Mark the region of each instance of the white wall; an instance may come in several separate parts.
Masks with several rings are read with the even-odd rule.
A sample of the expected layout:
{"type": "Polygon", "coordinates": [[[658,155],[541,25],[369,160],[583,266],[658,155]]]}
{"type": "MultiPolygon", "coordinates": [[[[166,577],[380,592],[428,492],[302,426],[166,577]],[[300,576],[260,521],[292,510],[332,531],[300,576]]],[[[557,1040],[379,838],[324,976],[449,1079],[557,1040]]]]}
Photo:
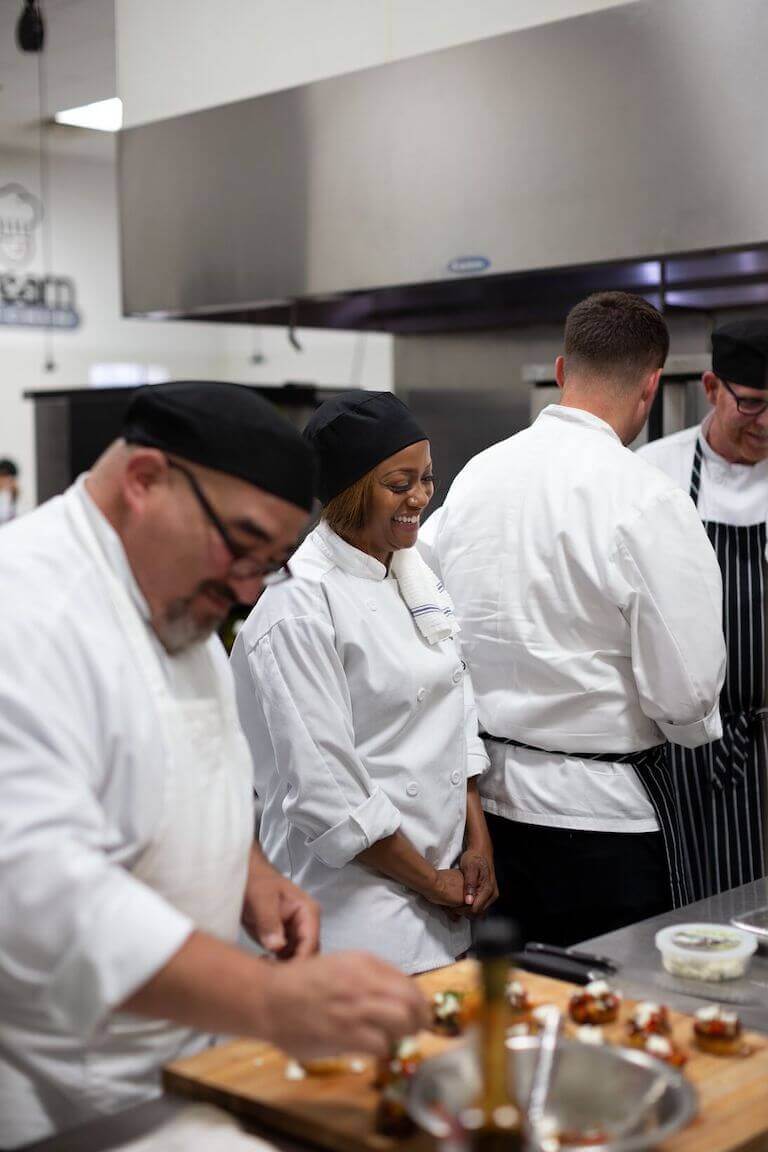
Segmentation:
{"type": "Polygon", "coordinates": [[[116,0],[118,91],[124,103],[124,124],[134,126],[443,48],[624,3],[632,0],[317,0],[161,0],[116,0]]]}
{"type": "MultiPolygon", "coordinates": [[[[126,125],[134,125],[356,69],[622,3],[632,0],[377,0],[151,0],[116,0],[118,90],[124,101],[126,125]]],[[[278,384],[288,380],[382,388],[392,387],[392,340],[384,335],[357,336],[351,333],[299,331],[303,352],[291,348],[284,330],[184,323],[157,323],[121,318],[114,161],[60,155],[52,160],[51,197],[54,239],[52,272],[75,278],[83,321],[80,329],[54,336],[55,372],[44,372],[46,353],[42,331],[0,327],[0,455],[13,455],[22,467],[24,508],[35,503],[32,405],[22,400],[24,390],[85,385],[91,364],[98,362],[149,362],[165,366],[173,377],[217,378],[278,384]]],[[[0,185],[15,179],[39,194],[36,163],[31,155],[0,150],[0,185]]],[[[30,269],[42,272],[39,258],[30,269]]]]}
{"type": "MultiPolygon", "coordinates": [[[[46,373],[47,344],[43,330],[0,326],[0,456],[11,455],[22,467],[23,509],[34,506],[36,494],[32,403],[21,398],[25,390],[78,387],[87,384],[90,365],[101,362],[147,362],[165,367],[172,378],[202,378],[280,384],[290,380],[329,384],[347,384],[386,389],[392,385],[391,340],[386,336],[298,330],[304,352],[293,350],[283,330],[255,331],[247,328],[214,324],[159,322],[122,318],[120,308],[117,210],[114,159],[98,160],[59,156],[52,158],[50,202],[53,228],[52,272],[74,278],[82,324],[78,330],[55,332],[52,343],[56,371],[46,373]],[[263,363],[252,363],[255,352],[262,352],[263,363]]],[[[37,161],[28,153],[0,152],[0,186],[17,180],[35,194],[39,194],[37,161]]],[[[36,257],[21,272],[42,273],[39,236],[36,257]]],[[[11,270],[0,262],[0,272],[11,270]]]]}

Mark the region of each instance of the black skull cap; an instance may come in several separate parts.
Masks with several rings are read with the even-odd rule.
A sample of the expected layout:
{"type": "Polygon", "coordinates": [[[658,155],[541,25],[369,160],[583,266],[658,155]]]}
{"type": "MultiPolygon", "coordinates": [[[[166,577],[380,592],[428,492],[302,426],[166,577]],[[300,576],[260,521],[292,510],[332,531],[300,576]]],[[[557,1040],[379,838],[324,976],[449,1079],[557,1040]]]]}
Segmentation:
{"type": "Polygon", "coordinates": [[[313,414],[304,431],[305,440],[315,449],[319,468],[318,495],[324,505],[359,480],[383,461],[412,444],[429,439],[427,434],[417,422],[405,404],[391,392],[351,389],[325,402],[313,414]]]}
{"type": "Polygon", "coordinates": [[[232,383],[208,381],[180,381],[140,387],[132,399],[124,420],[122,435],[127,442],[151,447],[240,479],[307,511],[311,510],[314,496],[315,464],[311,447],[296,429],[281,415],[273,404],[248,387],[232,383]]]}
{"type": "Polygon", "coordinates": [[[719,326],[712,334],[712,371],[722,380],[753,389],[768,390],[768,318],[752,318],[731,321],[719,326]]]}

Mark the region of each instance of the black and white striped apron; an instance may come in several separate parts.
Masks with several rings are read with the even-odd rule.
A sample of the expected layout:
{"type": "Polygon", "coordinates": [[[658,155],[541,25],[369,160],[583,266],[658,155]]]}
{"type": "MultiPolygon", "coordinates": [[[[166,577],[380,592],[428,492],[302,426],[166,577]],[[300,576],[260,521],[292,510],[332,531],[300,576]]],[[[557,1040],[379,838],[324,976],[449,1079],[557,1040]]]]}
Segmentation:
{"type": "MultiPolygon", "coordinates": [[[[765,576],[766,522],[744,526],[702,521],[715,550],[722,573],[724,604],[723,619],[727,653],[726,677],[720,700],[724,738],[692,751],[670,743],[667,748],[682,830],[693,899],[701,899],[761,877],[764,872],[764,821],[766,797],[766,766],[768,762],[766,691],[765,576]]],[[[698,506],[704,448],[699,437],[696,443],[689,494],[698,506]]]]}
{"type": "Polygon", "coordinates": [[[490,741],[552,755],[570,756],[585,760],[627,764],[633,768],[653,807],[658,821],[664,847],[672,907],[680,907],[690,901],[684,854],[682,831],[675,801],[670,767],[665,753],[666,745],[661,744],[639,752],[614,754],[607,752],[598,753],[566,752],[543,749],[512,739],[493,736],[485,732],[480,732],[481,738],[490,741]]]}

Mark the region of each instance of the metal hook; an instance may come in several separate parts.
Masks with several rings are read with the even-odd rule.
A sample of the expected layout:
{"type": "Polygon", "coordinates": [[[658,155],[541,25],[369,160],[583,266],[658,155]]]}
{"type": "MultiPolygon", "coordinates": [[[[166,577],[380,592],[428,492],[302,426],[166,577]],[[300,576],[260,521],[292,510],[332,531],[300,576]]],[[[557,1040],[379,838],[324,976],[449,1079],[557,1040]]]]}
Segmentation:
{"type": "Polygon", "coordinates": [[[288,340],[295,350],[299,352],[303,352],[303,348],[297,336],[295,331],[298,315],[298,301],[294,300],[291,305],[290,316],[289,314],[288,340]]]}

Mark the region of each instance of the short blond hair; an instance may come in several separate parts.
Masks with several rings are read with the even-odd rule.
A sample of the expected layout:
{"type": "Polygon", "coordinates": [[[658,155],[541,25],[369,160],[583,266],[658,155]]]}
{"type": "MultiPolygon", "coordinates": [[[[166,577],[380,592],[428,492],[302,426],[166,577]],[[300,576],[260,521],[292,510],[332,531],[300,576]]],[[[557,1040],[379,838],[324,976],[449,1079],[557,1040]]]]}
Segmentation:
{"type": "Polygon", "coordinates": [[[344,538],[355,534],[365,527],[369,517],[372,493],[376,482],[373,471],[369,471],[361,478],[330,500],[322,509],[322,517],[333,531],[344,538]]]}

